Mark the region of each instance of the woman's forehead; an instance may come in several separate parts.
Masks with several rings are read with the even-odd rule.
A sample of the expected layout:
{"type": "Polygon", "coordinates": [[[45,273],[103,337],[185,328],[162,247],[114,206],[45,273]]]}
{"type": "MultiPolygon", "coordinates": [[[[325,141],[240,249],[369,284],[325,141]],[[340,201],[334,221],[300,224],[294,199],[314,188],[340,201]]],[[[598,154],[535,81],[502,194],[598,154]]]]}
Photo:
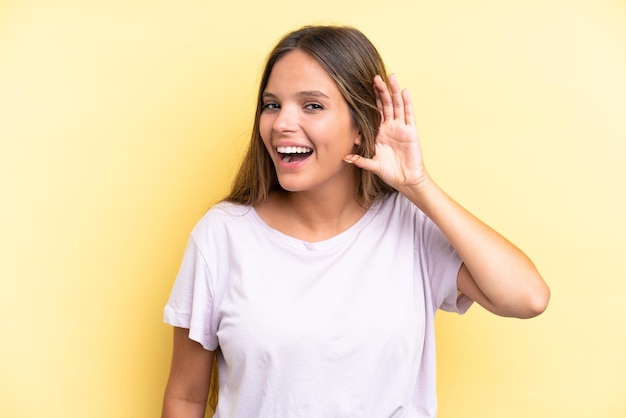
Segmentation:
{"type": "Polygon", "coordinates": [[[320,64],[317,60],[310,55],[300,50],[295,50],[286,54],[276,61],[271,70],[264,92],[277,94],[281,91],[288,91],[296,92],[301,95],[305,94],[331,97],[340,92],[334,80],[320,64]]]}

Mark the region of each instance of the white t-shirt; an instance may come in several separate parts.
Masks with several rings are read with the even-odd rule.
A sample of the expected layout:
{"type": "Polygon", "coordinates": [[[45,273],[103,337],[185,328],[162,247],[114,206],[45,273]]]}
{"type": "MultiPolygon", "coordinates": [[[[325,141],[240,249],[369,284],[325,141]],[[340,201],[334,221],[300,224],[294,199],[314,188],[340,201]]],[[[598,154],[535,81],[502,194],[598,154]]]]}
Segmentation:
{"type": "Polygon", "coordinates": [[[396,193],[374,204],[357,223],[343,233],[321,242],[309,243],[286,235],[269,227],[251,207],[222,202],[210,209],[194,228],[165,311],[165,323],[189,329],[189,336],[208,350],[218,350],[219,400],[215,417],[333,417],[430,417],[435,417],[437,412],[435,356],[434,315],[437,308],[464,313],[473,302],[463,295],[457,296],[457,274],[462,261],[437,227],[405,197],[396,193]]]}

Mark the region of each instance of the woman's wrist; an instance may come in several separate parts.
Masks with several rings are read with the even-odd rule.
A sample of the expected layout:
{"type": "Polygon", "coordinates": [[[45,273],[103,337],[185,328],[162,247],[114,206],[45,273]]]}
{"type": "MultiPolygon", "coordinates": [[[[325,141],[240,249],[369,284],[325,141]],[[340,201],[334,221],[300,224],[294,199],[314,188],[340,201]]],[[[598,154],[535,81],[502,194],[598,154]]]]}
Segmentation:
{"type": "Polygon", "coordinates": [[[439,197],[444,193],[429,175],[425,173],[420,180],[411,184],[401,186],[397,188],[397,190],[429,216],[429,207],[433,207],[433,201],[439,197]]]}

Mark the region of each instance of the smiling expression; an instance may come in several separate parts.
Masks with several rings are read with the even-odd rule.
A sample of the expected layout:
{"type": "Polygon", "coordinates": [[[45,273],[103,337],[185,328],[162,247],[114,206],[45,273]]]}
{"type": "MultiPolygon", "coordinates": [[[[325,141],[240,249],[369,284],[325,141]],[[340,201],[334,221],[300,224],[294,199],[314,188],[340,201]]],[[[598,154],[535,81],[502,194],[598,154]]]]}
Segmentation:
{"type": "Polygon", "coordinates": [[[354,151],[354,146],[359,144],[360,136],[353,123],[348,105],[334,81],[313,57],[299,50],[295,50],[286,54],[275,63],[262,96],[262,110],[259,127],[262,140],[274,164],[279,182],[284,189],[293,192],[299,192],[327,188],[345,193],[347,188],[354,190],[355,184],[354,167],[343,162],[342,157],[354,151]]]}

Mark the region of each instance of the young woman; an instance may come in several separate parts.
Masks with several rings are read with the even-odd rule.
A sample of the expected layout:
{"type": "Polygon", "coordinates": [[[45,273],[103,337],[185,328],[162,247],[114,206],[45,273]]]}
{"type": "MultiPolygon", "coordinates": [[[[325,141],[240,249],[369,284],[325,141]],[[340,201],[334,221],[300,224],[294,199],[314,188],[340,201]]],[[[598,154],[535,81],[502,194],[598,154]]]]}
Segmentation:
{"type": "Polygon", "coordinates": [[[250,146],[229,196],[210,210],[194,228],[165,312],[165,321],[174,326],[173,359],[163,407],[164,418],[204,416],[213,361],[217,361],[219,393],[215,417],[436,417],[434,319],[437,308],[464,313],[474,301],[493,313],[504,316],[527,318],[540,314],[547,306],[550,291],[531,262],[520,250],[457,204],[440,189],[424,168],[409,92],[401,90],[395,76],[387,74],[377,50],[361,32],[349,27],[319,26],[302,28],[285,36],[270,54],[259,89],[258,104],[250,146]]]}

